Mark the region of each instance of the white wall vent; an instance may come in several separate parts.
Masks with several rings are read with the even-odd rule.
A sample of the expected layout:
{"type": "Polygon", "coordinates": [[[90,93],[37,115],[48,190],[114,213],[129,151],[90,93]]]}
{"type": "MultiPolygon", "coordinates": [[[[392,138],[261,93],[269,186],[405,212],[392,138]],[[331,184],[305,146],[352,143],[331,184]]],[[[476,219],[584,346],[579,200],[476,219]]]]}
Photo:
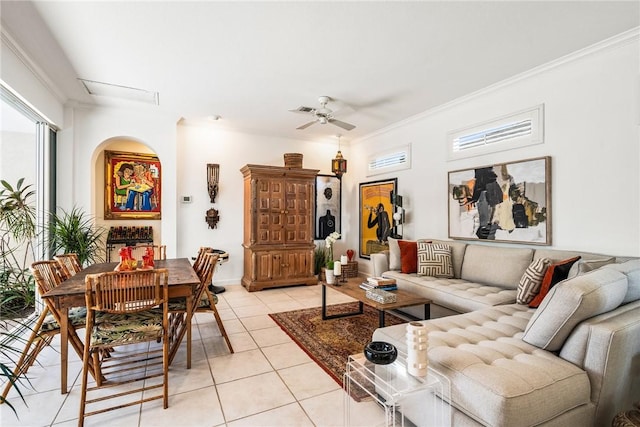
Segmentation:
{"type": "Polygon", "coordinates": [[[155,91],[150,91],[142,89],[106,83],[83,79],[78,78],[85,89],[90,95],[116,98],[139,102],[142,102],[155,105],[159,105],[159,93],[155,91]]]}
{"type": "Polygon", "coordinates": [[[535,107],[462,129],[448,133],[449,160],[469,157],[542,143],[544,134],[543,130],[544,106],[541,104],[535,107]]]}
{"type": "Polygon", "coordinates": [[[367,167],[367,176],[370,176],[384,173],[411,168],[411,144],[409,144],[404,146],[398,147],[378,153],[369,157],[367,167]]]}

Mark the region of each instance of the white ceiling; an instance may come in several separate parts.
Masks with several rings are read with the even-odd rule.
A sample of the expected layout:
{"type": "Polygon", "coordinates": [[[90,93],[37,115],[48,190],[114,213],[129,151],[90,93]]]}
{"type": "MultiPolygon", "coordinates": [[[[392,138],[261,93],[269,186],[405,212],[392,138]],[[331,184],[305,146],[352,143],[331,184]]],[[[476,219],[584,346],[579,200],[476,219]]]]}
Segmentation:
{"type": "Polygon", "coordinates": [[[76,78],[80,78],[159,92],[160,106],[143,105],[195,121],[214,114],[223,117],[214,126],[301,139],[321,139],[343,133],[343,141],[350,141],[640,25],[639,1],[526,1],[320,2],[108,1],[57,1],[17,2],[1,0],[2,25],[53,80],[65,100],[128,106],[133,103],[86,95],[76,78]],[[350,133],[335,126],[316,124],[302,131],[294,128],[310,120],[305,116],[287,111],[302,105],[318,108],[317,97],[328,94],[337,101],[330,104],[338,119],[357,125],[350,133]]]}

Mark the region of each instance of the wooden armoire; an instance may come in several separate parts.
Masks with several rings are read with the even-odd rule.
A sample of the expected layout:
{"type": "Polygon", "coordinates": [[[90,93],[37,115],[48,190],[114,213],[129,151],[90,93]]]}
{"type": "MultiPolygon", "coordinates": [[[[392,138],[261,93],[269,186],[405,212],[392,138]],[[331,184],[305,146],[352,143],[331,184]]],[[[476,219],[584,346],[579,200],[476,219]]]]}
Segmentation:
{"type": "Polygon", "coordinates": [[[273,287],[302,284],[313,285],[318,283],[314,273],[314,243],[313,239],[315,191],[315,177],[320,170],[247,164],[240,170],[244,177],[244,233],[243,237],[244,259],[244,273],[241,284],[249,291],[255,291],[273,287]]]}

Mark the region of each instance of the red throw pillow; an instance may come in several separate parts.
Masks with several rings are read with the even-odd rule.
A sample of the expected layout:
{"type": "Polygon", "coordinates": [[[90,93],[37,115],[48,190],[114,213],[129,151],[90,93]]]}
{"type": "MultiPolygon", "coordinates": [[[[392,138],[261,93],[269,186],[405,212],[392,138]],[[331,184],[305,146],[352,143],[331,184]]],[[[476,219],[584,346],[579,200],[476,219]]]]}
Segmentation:
{"type": "Polygon", "coordinates": [[[554,286],[558,283],[566,279],[573,264],[582,257],[578,256],[577,257],[550,264],[545,273],[541,286],[540,291],[529,304],[529,308],[537,308],[550,290],[554,286]]]}
{"type": "Polygon", "coordinates": [[[398,240],[398,244],[400,249],[401,259],[401,273],[417,273],[417,241],[408,241],[398,240]]]}

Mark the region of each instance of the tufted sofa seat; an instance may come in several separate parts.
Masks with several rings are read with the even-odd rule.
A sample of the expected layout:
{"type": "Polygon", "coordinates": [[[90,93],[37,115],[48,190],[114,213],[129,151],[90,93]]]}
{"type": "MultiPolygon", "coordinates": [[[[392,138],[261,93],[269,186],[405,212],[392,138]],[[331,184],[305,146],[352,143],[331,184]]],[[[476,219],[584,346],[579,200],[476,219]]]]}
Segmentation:
{"type": "MultiPolygon", "coordinates": [[[[452,248],[453,278],[437,278],[399,272],[386,263],[394,257],[383,253],[371,260],[385,269],[374,274],[396,278],[399,287],[432,299],[432,315],[439,307],[447,316],[420,321],[427,326],[429,364],[450,380],[453,426],[610,426],[615,415],[640,399],[640,259],[550,249],[507,248],[457,242],[447,242],[452,248]],[[557,261],[578,255],[585,261],[575,262],[578,272],[553,286],[534,310],[525,304],[515,304],[518,282],[532,260],[546,258],[557,261]]],[[[402,352],[406,351],[406,324],[375,329],[372,340],[390,342],[402,352]]]]}
{"type": "Polygon", "coordinates": [[[421,276],[413,275],[411,280],[407,279],[407,274],[396,271],[386,271],[384,277],[394,278],[398,281],[402,281],[402,289],[417,293],[436,302],[446,306],[449,310],[460,313],[482,309],[487,307],[513,303],[516,298],[516,290],[503,288],[461,279],[453,279],[437,278],[430,276],[421,276]]]}
{"type": "MultiPolygon", "coordinates": [[[[451,380],[451,398],[458,410],[472,415],[475,420],[486,426],[526,426],[542,424],[550,420],[565,426],[589,425],[593,412],[593,406],[590,402],[590,385],[587,373],[575,365],[546,351],[522,341],[523,332],[535,310],[522,305],[513,304],[488,308],[459,316],[444,317],[426,322],[429,339],[429,364],[451,380]]],[[[405,341],[406,325],[401,324],[378,329],[372,339],[395,343],[405,341]]]]}

